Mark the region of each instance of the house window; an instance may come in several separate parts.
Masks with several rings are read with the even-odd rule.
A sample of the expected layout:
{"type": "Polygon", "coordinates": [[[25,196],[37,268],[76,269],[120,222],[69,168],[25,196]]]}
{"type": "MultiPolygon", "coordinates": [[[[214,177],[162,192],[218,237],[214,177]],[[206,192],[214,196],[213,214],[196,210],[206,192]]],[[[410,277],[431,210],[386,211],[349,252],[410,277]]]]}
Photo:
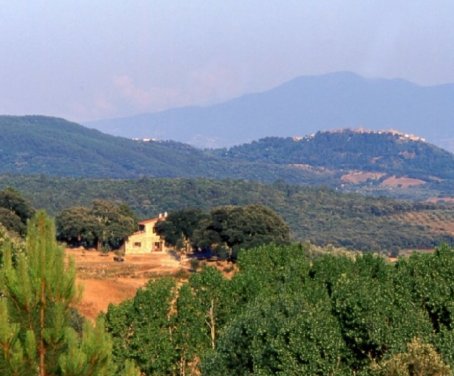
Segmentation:
{"type": "Polygon", "coordinates": [[[134,242],[133,246],[136,247],[141,247],[141,242],[134,242]]]}

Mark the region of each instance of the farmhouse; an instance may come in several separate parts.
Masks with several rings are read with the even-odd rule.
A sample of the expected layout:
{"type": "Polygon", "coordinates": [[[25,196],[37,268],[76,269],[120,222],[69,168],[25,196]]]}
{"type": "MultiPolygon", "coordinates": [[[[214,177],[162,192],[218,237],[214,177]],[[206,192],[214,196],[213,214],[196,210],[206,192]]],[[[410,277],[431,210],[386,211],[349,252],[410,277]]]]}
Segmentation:
{"type": "Polygon", "coordinates": [[[157,234],[155,226],[158,222],[166,220],[167,213],[159,214],[158,217],[147,219],[139,222],[139,230],[128,237],[125,243],[125,254],[141,254],[166,251],[167,249],[164,239],[157,234]]]}

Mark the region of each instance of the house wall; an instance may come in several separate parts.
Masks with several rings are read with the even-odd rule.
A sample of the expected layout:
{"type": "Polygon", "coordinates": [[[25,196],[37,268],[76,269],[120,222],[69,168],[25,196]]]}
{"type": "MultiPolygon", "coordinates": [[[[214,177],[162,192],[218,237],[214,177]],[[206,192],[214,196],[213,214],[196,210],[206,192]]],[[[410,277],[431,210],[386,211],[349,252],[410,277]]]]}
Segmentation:
{"type": "Polygon", "coordinates": [[[157,218],[155,219],[141,222],[140,225],[143,226],[143,230],[136,232],[130,236],[128,238],[125,243],[125,254],[143,254],[155,252],[166,251],[167,249],[164,240],[159,235],[155,233],[154,228],[156,223],[161,219],[157,218]]]}

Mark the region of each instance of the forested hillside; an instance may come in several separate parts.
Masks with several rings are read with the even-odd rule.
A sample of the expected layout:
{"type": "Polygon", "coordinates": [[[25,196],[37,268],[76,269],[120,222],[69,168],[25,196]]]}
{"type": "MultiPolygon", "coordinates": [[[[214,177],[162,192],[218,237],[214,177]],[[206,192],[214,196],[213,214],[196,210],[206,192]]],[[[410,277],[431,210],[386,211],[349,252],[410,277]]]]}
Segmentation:
{"type": "Polygon", "coordinates": [[[135,142],[128,139],[110,136],[94,130],[89,129],[63,119],[39,116],[26,116],[22,117],[0,116],[0,171],[4,173],[25,174],[43,174],[57,176],[114,177],[137,177],[142,175],[153,176],[198,176],[204,171],[210,172],[210,158],[205,157],[202,152],[186,145],[174,142],[135,142]]]}
{"type": "Polygon", "coordinates": [[[317,131],[350,127],[364,127],[376,130],[395,128],[407,133],[419,134],[432,142],[449,146],[453,151],[452,136],[452,127],[454,116],[454,84],[423,87],[404,80],[370,79],[348,72],[336,72],[318,76],[304,76],[296,78],[264,92],[245,95],[225,102],[204,107],[198,106],[175,108],[159,112],[142,114],[128,118],[108,119],[87,123],[87,126],[99,129],[107,133],[128,137],[153,137],[176,140],[201,147],[220,147],[237,145],[270,136],[286,137],[293,136],[303,136],[317,131]]]}
{"type": "Polygon", "coordinates": [[[215,155],[234,160],[239,159],[248,161],[281,164],[285,165],[300,164],[346,171],[364,171],[381,172],[388,175],[404,176],[423,179],[430,181],[436,179],[454,179],[454,154],[426,142],[414,136],[393,132],[375,132],[363,130],[345,130],[325,132],[318,132],[311,136],[300,138],[287,138],[269,137],[250,143],[222,150],[216,150],[215,155]]]}
{"type": "Polygon", "coordinates": [[[23,174],[42,174],[46,175],[103,178],[135,178],[143,176],[162,177],[200,177],[223,178],[242,178],[270,182],[281,179],[298,184],[333,184],[333,173],[305,171],[300,169],[262,163],[251,163],[247,161],[224,161],[185,144],[169,141],[138,141],[107,135],[61,119],[41,116],[28,116],[22,117],[0,116],[0,173],[23,174]]]}
{"type": "Polygon", "coordinates": [[[341,190],[415,199],[453,196],[452,185],[454,178],[454,155],[427,143],[400,135],[384,132],[357,132],[346,130],[339,132],[320,132],[313,136],[298,139],[270,138],[225,150],[199,150],[187,145],[171,141],[133,140],[110,136],[61,119],[38,116],[12,117],[0,115],[0,173],[21,174],[40,174],[57,176],[104,178],[177,177],[201,177],[217,179],[244,179],[270,183],[277,181],[301,185],[326,186],[341,190]]]}
{"type": "Polygon", "coordinates": [[[66,178],[1,176],[0,181],[0,189],[11,186],[22,192],[38,208],[44,208],[55,215],[65,208],[78,205],[89,206],[94,199],[105,199],[125,203],[133,209],[139,217],[149,217],[165,211],[170,212],[184,208],[194,208],[207,209],[222,205],[234,205],[263,204],[273,209],[283,217],[289,225],[295,239],[312,242],[319,245],[330,244],[368,251],[413,248],[430,248],[443,242],[453,243],[454,206],[425,203],[413,203],[380,198],[367,197],[357,194],[342,194],[326,188],[313,188],[296,186],[279,183],[268,185],[252,182],[229,180],[220,181],[201,179],[153,179],[145,178],[138,180],[101,180],[66,178]],[[445,223],[444,227],[437,225],[437,221],[445,223]]]}

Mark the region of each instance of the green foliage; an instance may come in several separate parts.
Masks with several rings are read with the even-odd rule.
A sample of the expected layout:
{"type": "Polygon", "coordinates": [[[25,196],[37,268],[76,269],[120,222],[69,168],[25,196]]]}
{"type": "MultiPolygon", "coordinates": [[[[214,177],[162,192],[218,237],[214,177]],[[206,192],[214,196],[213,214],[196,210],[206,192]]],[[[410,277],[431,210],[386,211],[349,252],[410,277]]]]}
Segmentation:
{"type": "Polygon", "coordinates": [[[199,227],[202,220],[208,216],[200,209],[193,209],[189,208],[175,211],[170,213],[167,217],[165,221],[158,222],[155,227],[158,234],[163,237],[168,245],[173,246],[180,250],[190,251],[190,240],[192,239],[194,231],[199,227]]]}
{"type": "Polygon", "coordinates": [[[383,258],[373,255],[338,255],[313,253],[309,246],[294,245],[288,246],[264,245],[238,254],[239,271],[230,279],[226,279],[216,268],[206,267],[179,285],[168,278],[151,282],[132,299],[117,306],[111,305],[106,315],[106,327],[113,337],[113,355],[119,365],[133,359],[144,375],[202,374],[208,375],[407,375],[406,370],[412,374],[423,375],[431,369],[443,372],[453,366],[454,331],[449,316],[431,316],[432,308],[437,308],[434,312],[451,312],[453,284],[451,279],[453,251],[445,247],[432,254],[401,259],[397,264],[387,263],[383,258]],[[428,266],[437,268],[437,272],[428,275],[428,266]],[[422,285],[433,279],[427,290],[422,285]],[[411,342],[414,338],[420,338],[418,345],[411,342]],[[411,368],[421,373],[411,373],[411,368]]]}
{"type": "Polygon", "coordinates": [[[124,364],[126,360],[133,360],[143,373],[147,375],[156,375],[171,374],[177,358],[177,354],[171,339],[171,322],[170,315],[171,303],[174,299],[175,285],[172,279],[160,279],[149,283],[146,287],[138,291],[134,299],[123,303],[118,306],[110,305],[106,317],[106,328],[113,338],[113,356],[116,364],[124,364]]]}
{"type": "Polygon", "coordinates": [[[177,368],[180,375],[189,374],[193,374],[194,370],[198,368],[198,357],[206,351],[210,346],[210,339],[207,333],[207,324],[205,316],[200,300],[196,298],[194,291],[189,284],[185,284],[179,289],[178,296],[176,303],[176,311],[173,317],[172,328],[172,340],[177,357],[177,368]]]}
{"type": "MultiPolygon", "coordinates": [[[[303,291],[294,291],[277,295],[264,295],[249,304],[245,310],[226,326],[220,339],[215,354],[209,354],[204,358],[202,370],[204,375],[227,375],[232,374],[250,375],[254,374],[263,375],[337,375],[346,374],[341,363],[341,358],[344,345],[338,322],[330,313],[330,303],[326,295],[314,304],[308,294],[323,294],[323,291],[310,291],[303,287],[303,291]]],[[[316,289],[321,287],[311,286],[316,289]]]]}
{"type": "Polygon", "coordinates": [[[78,206],[89,207],[93,200],[100,198],[115,202],[123,202],[142,218],[151,217],[160,212],[174,212],[185,208],[196,207],[206,211],[216,207],[228,205],[247,205],[259,203],[277,212],[288,224],[294,238],[325,247],[329,245],[365,251],[374,251],[395,249],[425,249],[434,247],[443,243],[454,244],[454,238],[451,233],[439,231],[431,228],[427,225],[427,219],[416,221],[412,219],[396,219],[412,213],[421,214],[444,213],[445,222],[454,220],[454,206],[416,203],[379,198],[373,198],[355,194],[343,194],[324,188],[309,188],[279,183],[268,185],[251,182],[226,180],[222,181],[177,179],[100,180],[67,179],[43,177],[0,177],[0,188],[9,185],[21,190],[25,197],[29,198],[35,207],[43,207],[56,215],[69,207],[78,206]]]}
{"type": "Polygon", "coordinates": [[[25,233],[26,225],[21,221],[20,217],[15,214],[15,213],[8,209],[0,207],[0,224],[2,224],[6,229],[19,235],[23,235],[25,233]]]}
{"type": "Polygon", "coordinates": [[[211,247],[217,248],[227,246],[232,257],[235,258],[238,251],[243,248],[251,248],[259,245],[272,243],[281,244],[289,243],[290,239],[288,226],[283,219],[270,209],[261,205],[249,205],[244,207],[238,206],[230,206],[215,208],[210,212],[210,216],[194,233],[194,237],[193,241],[195,245],[202,248],[211,247]]]}
{"type": "Polygon", "coordinates": [[[356,132],[352,130],[344,130],[336,132],[318,132],[313,136],[297,140],[289,138],[268,137],[251,143],[233,147],[228,150],[218,150],[213,152],[216,155],[235,160],[239,159],[254,162],[285,164],[303,164],[320,167],[345,170],[383,171],[390,175],[407,176],[431,180],[434,172],[439,178],[454,179],[453,162],[454,155],[429,143],[411,141],[404,139],[399,135],[391,133],[365,132],[356,132]]]}
{"type": "Polygon", "coordinates": [[[440,356],[432,345],[421,342],[416,336],[408,345],[408,348],[406,352],[396,354],[389,359],[384,361],[380,364],[372,367],[374,374],[382,376],[449,376],[453,374],[450,367],[444,363],[440,356]]]}
{"type": "Polygon", "coordinates": [[[13,231],[20,235],[25,235],[26,224],[28,219],[34,214],[34,210],[29,203],[29,202],[24,199],[19,192],[9,187],[1,191],[0,192],[0,223],[10,231],[13,231]]]}
{"type": "Polygon", "coordinates": [[[0,268],[3,264],[4,256],[6,250],[8,250],[10,254],[12,259],[13,265],[16,265],[18,255],[25,251],[25,245],[23,239],[18,237],[15,233],[9,232],[0,222],[0,268]]]}
{"type": "Polygon", "coordinates": [[[315,136],[296,141],[290,138],[267,138],[250,144],[234,147],[229,150],[200,150],[184,144],[170,141],[143,142],[107,135],[62,119],[40,116],[0,116],[0,145],[3,152],[0,156],[0,173],[13,174],[100,178],[129,178],[154,177],[181,178],[242,179],[271,183],[275,181],[283,181],[290,184],[325,186],[343,190],[359,190],[379,195],[387,195],[426,198],[447,195],[451,190],[454,173],[452,168],[454,159],[452,154],[427,143],[404,140],[397,135],[346,131],[342,132],[319,132],[315,136]],[[381,181],[393,175],[423,179],[427,183],[423,186],[409,189],[382,186],[381,181]],[[349,172],[359,170],[381,172],[385,176],[356,184],[345,184],[341,177],[349,172]]]}
{"type": "Polygon", "coordinates": [[[188,145],[170,141],[141,142],[105,134],[62,119],[40,116],[0,116],[0,144],[3,152],[0,156],[0,173],[25,174],[40,174],[54,176],[105,178],[139,178],[145,176],[168,177],[196,177],[256,179],[271,182],[277,179],[287,179],[291,182],[306,183],[313,181],[323,183],[332,178],[327,174],[316,176],[310,172],[281,166],[243,161],[225,161],[188,145]]]}
{"type": "Polygon", "coordinates": [[[17,215],[24,224],[34,214],[34,210],[27,201],[23,198],[19,192],[11,188],[7,188],[0,192],[0,207],[8,209],[17,215]]]}
{"type": "Polygon", "coordinates": [[[13,264],[10,249],[6,246],[4,264],[0,270],[0,347],[0,368],[2,375],[29,375],[31,370],[36,370],[36,374],[45,375],[79,375],[111,375],[114,370],[111,360],[111,339],[105,332],[101,321],[94,327],[85,322],[81,336],[71,325],[71,307],[77,299],[77,290],[75,284],[75,270],[73,262],[66,263],[63,250],[56,245],[53,221],[48,218],[41,210],[29,223],[26,242],[26,252],[18,255],[16,268],[13,264]]]}
{"type": "Polygon", "coordinates": [[[77,246],[82,245],[86,247],[90,247],[97,246],[99,250],[109,249],[118,249],[126,237],[135,230],[137,222],[134,213],[125,205],[103,200],[94,200],[92,204],[91,208],[79,207],[72,207],[61,212],[57,218],[58,239],[64,241],[73,246],[77,246]]]}
{"type": "Polygon", "coordinates": [[[434,255],[424,254],[413,254],[409,259],[401,259],[397,265],[399,273],[398,278],[413,295],[414,300],[424,307],[432,322],[434,330],[438,333],[444,326],[450,329],[454,328],[454,251],[445,245],[437,249],[434,255]]]}
{"type": "Polygon", "coordinates": [[[336,284],[332,293],[333,309],[341,324],[343,336],[349,349],[352,353],[351,365],[356,368],[368,363],[372,359],[380,359],[386,354],[390,352],[402,351],[405,344],[415,336],[428,339],[433,331],[427,316],[423,310],[415,307],[408,291],[401,290],[393,284],[389,270],[384,269],[377,272],[376,267],[380,261],[370,258],[364,263],[356,262],[354,274],[341,275],[336,284]]]}
{"type": "Polygon", "coordinates": [[[398,282],[412,294],[413,300],[420,307],[425,311],[429,318],[435,335],[435,342],[436,346],[450,364],[454,364],[454,250],[444,245],[437,249],[434,254],[415,254],[407,259],[400,259],[397,265],[398,272],[397,273],[398,282]]]}
{"type": "Polygon", "coordinates": [[[188,250],[191,246],[204,249],[213,248],[221,255],[221,250],[225,249],[225,258],[228,254],[235,259],[239,248],[251,248],[257,245],[271,243],[284,244],[289,242],[289,228],[282,218],[270,209],[260,205],[249,205],[244,207],[238,206],[229,206],[213,208],[208,215],[199,209],[185,209],[170,213],[166,221],[159,222],[156,227],[158,233],[165,238],[167,243],[181,250],[188,250]]]}

